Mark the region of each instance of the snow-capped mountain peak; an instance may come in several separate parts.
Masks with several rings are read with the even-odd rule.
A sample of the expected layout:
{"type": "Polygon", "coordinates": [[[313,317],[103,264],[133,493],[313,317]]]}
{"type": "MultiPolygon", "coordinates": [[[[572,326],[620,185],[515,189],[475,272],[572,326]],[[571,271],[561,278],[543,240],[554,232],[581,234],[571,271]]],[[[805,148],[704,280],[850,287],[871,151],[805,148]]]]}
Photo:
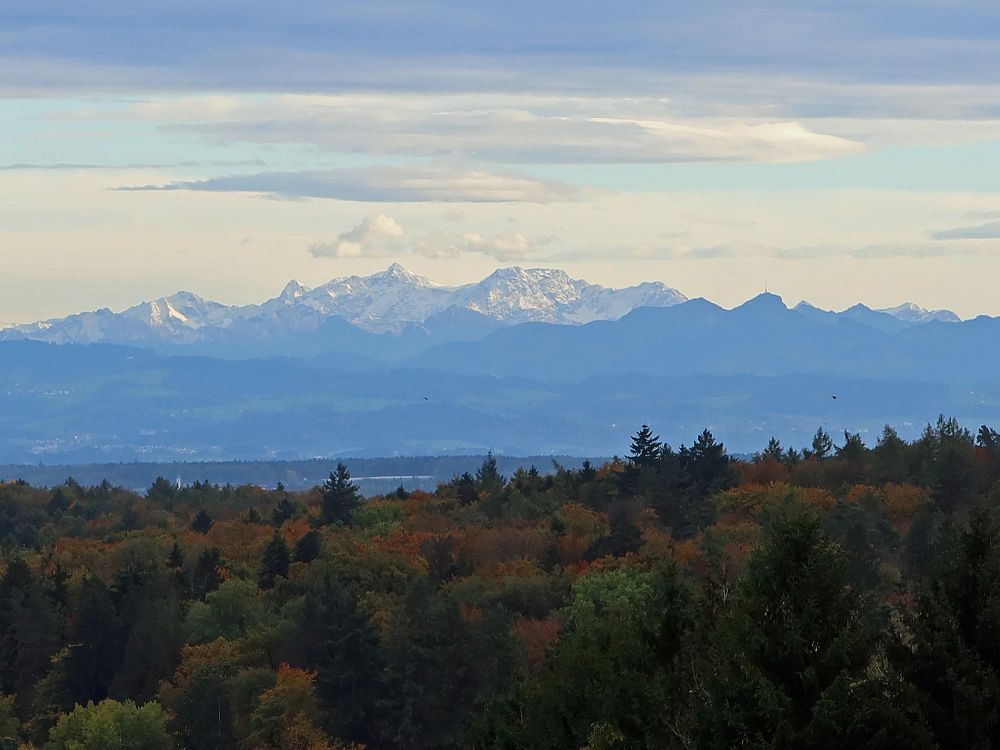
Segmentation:
{"type": "Polygon", "coordinates": [[[935,310],[929,310],[911,302],[907,302],[897,306],[879,310],[908,323],[923,323],[935,321],[944,322],[961,322],[961,318],[952,311],[943,309],[935,310]]]}
{"type": "Polygon", "coordinates": [[[376,273],[367,278],[372,280],[401,283],[406,283],[421,286],[437,286],[434,282],[424,277],[412,273],[407,270],[399,263],[393,263],[384,271],[376,273]]]}
{"type": "Polygon", "coordinates": [[[279,299],[289,304],[293,304],[298,299],[308,292],[308,288],[303,285],[298,281],[293,279],[285,286],[278,298],[279,299]]]}
{"type": "Polygon", "coordinates": [[[193,293],[181,291],[169,296],[142,303],[124,311],[120,317],[145,324],[155,329],[182,327],[195,329],[221,322],[225,317],[224,312],[228,307],[219,303],[208,301],[193,293]]]}

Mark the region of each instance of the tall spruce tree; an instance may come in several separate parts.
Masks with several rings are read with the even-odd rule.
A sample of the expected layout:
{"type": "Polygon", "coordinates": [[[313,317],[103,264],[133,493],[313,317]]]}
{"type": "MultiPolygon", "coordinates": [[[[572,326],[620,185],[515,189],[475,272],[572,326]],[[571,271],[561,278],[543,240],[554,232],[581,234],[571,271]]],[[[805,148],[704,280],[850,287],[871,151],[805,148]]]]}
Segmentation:
{"type": "Polygon", "coordinates": [[[663,447],[659,437],[654,435],[648,424],[643,424],[631,440],[631,450],[629,459],[632,464],[638,466],[652,466],[659,460],[663,447]]]}
{"type": "Polygon", "coordinates": [[[342,463],[338,463],[335,471],[331,473],[322,487],[322,498],[320,518],[322,524],[346,524],[350,522],[352,511],[362,502],[358,486],[351,481],[351,476],[346,466],[342,463]]]}

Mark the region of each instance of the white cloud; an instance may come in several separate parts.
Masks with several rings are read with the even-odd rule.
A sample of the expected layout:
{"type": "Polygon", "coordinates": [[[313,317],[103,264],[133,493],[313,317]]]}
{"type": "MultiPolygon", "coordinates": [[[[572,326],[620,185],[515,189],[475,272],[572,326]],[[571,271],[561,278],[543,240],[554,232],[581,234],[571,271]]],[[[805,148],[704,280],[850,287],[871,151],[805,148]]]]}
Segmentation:
{"type": "Polygon", "coordinates": [[[495,235],[488,237],[475,233],[468,233],[462,237],[468,250],[492,257],[502,261],[524,260],[535,250],[536,242],[524,234],[516,232],[495,235]]]}
{"type": "Polygon", "coordinates": [[[393,217],[383,214],[365,217],[359,225],[341,234],[335,240],[312,243],[306,250],[316,258],[379,258],[412,255],[430,259],[455,258],[469,254],[476,254],[505,262],[523,260],[533,255],[537,249],[554,241],[555,237],[548,235],[534,238],[519,232],[500,233],[489,235],[473,232],[457,233],[445,230],[433,231],[408,241],[404,229],[393,217]]]}
{"type": "Polygon", "coordinates": [[[399,252],[399,244],[404,234],[403,227],[390,216],[383,214],[365,217],[362,222],[351,230],[341,233],[335,241],[314,243],[308,247],[308,252],[315,257],[346,258],[377,257],[386,257],[399,252]]]}

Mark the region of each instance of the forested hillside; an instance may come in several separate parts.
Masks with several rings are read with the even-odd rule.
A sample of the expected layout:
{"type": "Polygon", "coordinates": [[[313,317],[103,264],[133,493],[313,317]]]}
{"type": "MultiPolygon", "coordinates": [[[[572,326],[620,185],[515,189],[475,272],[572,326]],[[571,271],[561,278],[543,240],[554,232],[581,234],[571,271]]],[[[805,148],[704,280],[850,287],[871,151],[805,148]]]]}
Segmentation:
{"type": "Polygon", "coordinates": [[[644,748],[984,748],[1000,746],[1000,434],[984,426],[974,434],[943,417],[911,443],[888,429],[869,447],[855,433],[832,437],[821,429],[804,452],[771,441],[750,461],[735,461],[707,430],[688,445],[669,448],[646,426],[633,437],[627,458],[543,475],[532,469],[503,476],[493,460],[430,491],[361,498],[347,468],[339,465],[324,484],[306,492],[156,481],[143,496],[106,483],[86,488],[71,479],[51,490],[16,481],[0,484],[0,747],[231,750],[435,749],[630,750],[644,748]]]}

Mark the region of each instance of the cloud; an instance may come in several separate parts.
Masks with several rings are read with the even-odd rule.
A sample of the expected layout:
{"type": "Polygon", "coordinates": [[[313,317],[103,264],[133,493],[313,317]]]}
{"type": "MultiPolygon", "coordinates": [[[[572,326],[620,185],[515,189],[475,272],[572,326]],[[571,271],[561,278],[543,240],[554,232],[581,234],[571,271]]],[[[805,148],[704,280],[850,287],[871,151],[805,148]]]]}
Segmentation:
{"type": "Polygon", "coordinates": [[[977,256],[1000,255],[998,251],[959,243],[929,242],[890,242],[858,246],[840,245],[811,245],[783,247],[747,242],[733,242],[707,246],[693,246],[685,244],[656,243],[636,246],[630,249],[629,256],[644,259],[660,259],[664,258],[698,260],[761,258],[784,260],[815,260],[839,257],[861,259],[905,258],[918,259],[963,256],[977,256]]]}
{"type": "Polygon", "coordinates": [[[314,243],[306,249],[315,257],[346,258],[373,257],[386,257],[399,252],[404,230],[393,218],[384,214],[365,217],[361,223],[352,229],[342,233],[335,241],[314,243]]]}
{"type": "Polygon", "coordinates": [[[543,203],[578,200],[583,192],[560,182],[541,180],[517,174],[447,166],[419,166],[407,167],[373,166],[352,169],[273,172],[226,176],[194,181],[180,181],[159,185],[122,186],[116,189],[124,191],[163,191],[250,192],[288,199],[316,198],[368,202],[521,202],[543,203]]]}
{"type": "Polygon", "coordinates": [[[672,111],[663,98],[585,97],[521,95],[496,95],[487,100],[475,95],[416,95],[345,94],[325,96],[285,95],[230,98],[224,107],[197,107],[199,97],[161,100],[135,105],[132,116],[159,123],[168,133],[200,136],[214,142],[264,145],[299,144],[327,153],[363,153],[371,155],[404,155],[442,159],[472,159],[514,164],[715,162],[719,161],[784,163],[817,160],[858,153],[865,147],[858,141],[812,130],[800,121],[750,117],[691,117],[672,111]]]}
{"type": "Polygon", "coordinates": [[[500,261],[520,261],[532,256],[538,248],[551,243],[556,238],[549,236],[534,238],[519,232],[502,233],[491,235],[484,235],[474,232],[460,234],[440,230],[426,235],[413,242],[409,250],[415,254],[430,258],[447,257],[456,257],[470,252],[494,258],[500,261]]]}
{"type": "Polygon", "coordinates": [[[455,258],[468,254],[483,255],[501,261],[517,261],[529,258],[537,249],[556,241],[554,236],[533,237],[516,232],[487,235],[474,232],[459,233],[443,230],[428,233],[408,241],[404,228],[393,218],[383,213],[365,217],[359,225],[342,233],[335,240],[312,243],[306,250],[316,258],[371,258],[396,257],[407,254],[431,258],[455,258]]]}
{"type": "Polygon", "coordinates": [[[932,239],[939,240],[969,240],[1000,239],[1000,220],[976,226],[970,226],[934,231],[930,232],[929,235],[932,239]]]}

